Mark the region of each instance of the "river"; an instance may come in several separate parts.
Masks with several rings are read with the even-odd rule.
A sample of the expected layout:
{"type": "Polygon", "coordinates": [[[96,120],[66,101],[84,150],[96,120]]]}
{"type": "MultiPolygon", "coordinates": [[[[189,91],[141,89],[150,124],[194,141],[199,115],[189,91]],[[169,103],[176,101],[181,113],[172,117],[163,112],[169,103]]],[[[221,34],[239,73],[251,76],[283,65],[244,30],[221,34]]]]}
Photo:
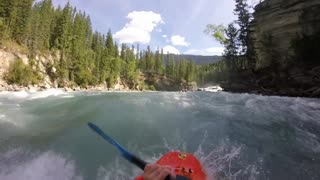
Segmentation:
{"type": "Polygon", "coordinates": [[[18,92],[14,93],[4,92],[0,93],[0,180],[7,180],[105,180],[120,179],[128,180],[141,173],[141,171],[122,159],[116,150],[91,131],[87,126],[87,122],[92,122],[98,125],[131,151],[149,162],[154,162],[166,152],[176,150],[193,153],[200,159],[208,175],[217,179],[270,179],[274,180],[295,179],[320,179],[320,99],[276,97],[243,94],[195,92],[181,93],[162,92],[114,93],[65,93],[59,90],[50,90],[43,92],[34,93],[18,92]]]}

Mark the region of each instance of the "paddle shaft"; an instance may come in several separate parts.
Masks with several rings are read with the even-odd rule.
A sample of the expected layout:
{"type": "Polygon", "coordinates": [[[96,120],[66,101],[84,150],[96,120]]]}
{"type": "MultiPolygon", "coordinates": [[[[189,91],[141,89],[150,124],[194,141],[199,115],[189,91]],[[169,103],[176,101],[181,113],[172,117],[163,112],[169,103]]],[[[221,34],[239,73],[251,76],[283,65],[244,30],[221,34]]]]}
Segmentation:
{"type": "MultiPolygon", "coordinates": [[[[142,170],[144,170],[147,164],[147,163],[134,155],[128,151],[118,143],[112,138],[103,131],[97,126],[91,123],[88,123],[88,126],[95,132],[99,135],[105,140],[119,150],[122,156],[127,160],[138,167],[142,170]]],[[[190,179],[183,176],[176,175],[176,180],[190,180],[190,179]]],[[[165,180],[171,180],[171,176],[170,175],[166,177],[165,180]]]]}

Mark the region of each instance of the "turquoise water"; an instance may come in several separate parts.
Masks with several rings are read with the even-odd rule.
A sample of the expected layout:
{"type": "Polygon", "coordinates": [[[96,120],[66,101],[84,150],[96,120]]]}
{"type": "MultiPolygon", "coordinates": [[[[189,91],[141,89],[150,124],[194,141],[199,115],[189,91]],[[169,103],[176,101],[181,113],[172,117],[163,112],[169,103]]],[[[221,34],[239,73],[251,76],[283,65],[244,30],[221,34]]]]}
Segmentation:
{"type": "Polygon", "coordinates": [[[201,160],[208,174],[214,179],[320,179],[320,99],[314,99],[277,97],[268,97],[244,94],[216,93],[197,92],[193,93],[65,93],[61,91],[51,90],[46,92],[30,94],[26,93],[0,93],[0,180],[38,180],[42,179],[53,180],[131,179],[142,172],[128,163],[121,158],[117,151],[91,131],[87,126],[87,122],[94,122],[133,152],[149,162],[154,162],[163,154],[171,150],[178,150],[193,153],[201,160]]]}

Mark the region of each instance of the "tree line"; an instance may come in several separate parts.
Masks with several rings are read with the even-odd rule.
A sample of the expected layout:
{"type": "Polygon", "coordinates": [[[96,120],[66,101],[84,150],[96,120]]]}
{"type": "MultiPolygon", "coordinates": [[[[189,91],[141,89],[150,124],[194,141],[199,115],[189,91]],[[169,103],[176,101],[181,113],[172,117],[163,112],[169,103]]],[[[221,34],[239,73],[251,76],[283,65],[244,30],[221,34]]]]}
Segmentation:
{"type": "Polygon", "coordinates": [[[250,23],[252,19],[252,15],[250,12],[250,6],[247,0],[235,0],[236,5],[233,13],[237,16],[237,20],[231,23],[226,27],[222,25],[208,24],[206,30],[205,28],[205,33],[209,35],[219,42],[225,47],[224,55],[224,61],[214,64],[201,67],[205,77],[209,79],[213,79],[219,81],[227,80],[227,81],[231,79],[231,77],[244,70],[255,70],[255,65],[254,50],[252,47],[252,43],[249,37],[249,29],[250,23]]]}
{"type": "Polygon", "coordinates": [[[84,87],[105,84],[111,88],[117,83],[119,78],[126,82],[131,88],[135,88],[139,82],[140,72],[155,73],[168,76],[178,81],[192,82],[198,79],[198,67],[193,62],[183,59],[175,61],[171,55],[167,55],[169,60],[166,63],[164,59],[165,54],[160,48],[154,52],[148,45],[147,50],[140,50],[138,45],[134,46],[130,46],[126,44],[119,45],[114,41],[110,30],[105,34],[93,30],[89,15],[73,7],[68,3],[63,7],[54,7],[51,0],[45,0],[38,2],[34,2],[34,0],[2,0],[0,3],[0,38],[1,42],[12,41],[28,49],[29,65],[22,65],[21,62],[13,63],[8,74],[8,82],[11,83],[23,84],[38,83],[41,79],[38,72],[39,64],[34,58],[41,53],[49,53],[54,54],[56,58],[53,64],[46,64],[47,70],[51,80],[58,82],[59,87],[63,87],[72,84],[84,87]],[[23,77],[27,70],[31,78],[23,77]],[[52,72],[53,66],[56,71],[52,72]]]}

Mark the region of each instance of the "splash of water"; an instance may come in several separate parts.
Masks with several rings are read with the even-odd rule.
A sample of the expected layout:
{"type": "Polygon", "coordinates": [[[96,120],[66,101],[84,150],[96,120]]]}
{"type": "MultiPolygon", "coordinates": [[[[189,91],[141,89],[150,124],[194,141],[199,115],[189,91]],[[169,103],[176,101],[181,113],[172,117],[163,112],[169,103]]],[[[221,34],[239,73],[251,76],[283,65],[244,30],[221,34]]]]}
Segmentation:
{"type": "Polygon", "coordinates": [[[51,180],[82,180],[83,178],[79,175],[76,174],[76,167],[74,162],[66,159],[60,155],[50,151],[42,153],[38,155],[33,155],[26,152],[21,149],[13,149],[4,154],[0,162],[0,180],[17,180],[21,179],[44,180],[42,179],[51,180]]]}

